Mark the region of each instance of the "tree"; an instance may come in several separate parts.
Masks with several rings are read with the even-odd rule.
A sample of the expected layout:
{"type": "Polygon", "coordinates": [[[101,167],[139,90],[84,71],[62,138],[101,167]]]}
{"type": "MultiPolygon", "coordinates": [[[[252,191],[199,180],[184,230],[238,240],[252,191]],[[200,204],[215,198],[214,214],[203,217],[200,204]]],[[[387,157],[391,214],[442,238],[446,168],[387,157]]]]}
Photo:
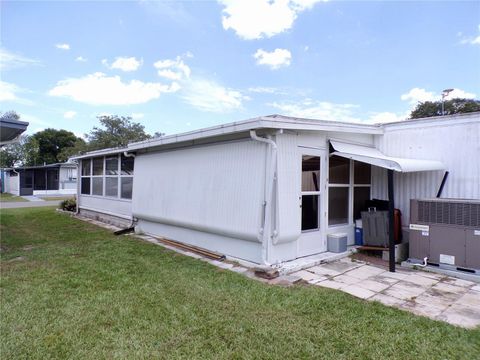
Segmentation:
{"type": "Polygon", "coordinates": [[[95,150],[116,147],[123,147],[128,145],[128,143],[132,142],[145,140],[151,138],[150,134],[145,133],[144,126],[139,123],[132,122],[132,118],[122,116],[113,115],[109,116],[99,116],[98,118],[103,128],[94,127],[87,136],[86,134],[89,143],[88,150],[95,150]]]}
{"type": "Polygon", "coordinates": [[[77,138],[73,147],[67,147],[62,149],[58,156],[58,160],[61,162],[66,162],[71,157],[75,155],[79,155],[84,153],[84,152],[88,151],[88,144],[81,138],[77,138]]]}
{"type": "MultiPolygon", "coordinates": [[[[448,115],[460,113],[466,113],[480,111],[480,100],[467,99],[455,98],[444,102],[444,114],[448,115]]],[[[415,109],[411,112],[410,117],[411,119],[420,118],[438,116],[442,115],[442,101],[437,101],[433,102],[429,101],[418,103],[415,109]]]]}
{"type": "Polygon", "coordinates": [[[67,148],[71,148],[75,146],[79,140],[72,132],[65,130],[59,130],[48,128],[48,129],[35,133],[32,137],[38,144],[38,156],[35,160],[35,165],[46,163],[48,164],[60,162],[59,155],[67,148]]]}
{"type": "Polygon", "coordinates": [[[8,145],[4,147],[0,150],[0,167],[4,167],[25,166],[33,165],[39,162],[38,157],[38,143],[32,136],[22,135],[20,138],[18,143],[13,143],[8,145]]]}
{"type": "Polygon", "coordinates": [[[0,119],[3,120],[16,120],[16,121],[20,120],[20,115],[14,111],[10,110],[10,111],[3,112],[5,113],[0,112],[0,119]]]}

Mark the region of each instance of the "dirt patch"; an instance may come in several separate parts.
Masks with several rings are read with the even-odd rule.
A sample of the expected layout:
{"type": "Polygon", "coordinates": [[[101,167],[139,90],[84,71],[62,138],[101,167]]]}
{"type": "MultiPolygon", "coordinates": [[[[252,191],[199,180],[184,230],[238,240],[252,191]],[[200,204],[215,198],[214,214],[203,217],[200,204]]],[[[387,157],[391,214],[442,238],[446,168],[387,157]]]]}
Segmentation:
{"type": "Polygon", "coordinates": [[[11,259],[7,261],[9,263],[23,261],[25,260],[25,257],[21,256],[17,257],[11,259]]]}
{"type": "Polygon", "coordinates": [[[36,247],[32,245],[27,245],[21,248],[21,249],[25,251],[30,251],[36,247]]]}

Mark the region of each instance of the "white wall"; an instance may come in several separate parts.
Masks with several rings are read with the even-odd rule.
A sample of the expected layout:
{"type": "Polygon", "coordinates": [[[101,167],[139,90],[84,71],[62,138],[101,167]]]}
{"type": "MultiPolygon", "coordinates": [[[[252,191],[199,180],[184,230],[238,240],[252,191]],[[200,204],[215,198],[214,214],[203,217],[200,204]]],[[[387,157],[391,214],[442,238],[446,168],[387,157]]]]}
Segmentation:
{"type": "Polygon", "coordinates": [[[111,198],[89,195],[78,195],[77,198],[79,208],[98,212],[121,217],[124,218],[131,218],[132,201],[130,200],[119,199],[111,198]]]}
{"type": "MultiPolygon", "coordinates": [[[[445,119],[438,118],[427,121],[420,121],[404,124],[386,126],[385,135],[376,137],[377,147],[387,155],[410,158],[438,160],[444,163],[449,174],[441,198],[457,198],[480,199],[480,114],[474,115],[466,115],[445,119]]],[[[431,171],[433,172],[395,173],[394,179],[395,197],[395,206],[402,211],[402,221],[404,226],[409,223],[409,200],[416,198],[432,198],[436,196],[445,171],[431,171]]],[[[375,167],[373,172],[372,197],[387,199],[387,182],[386,171],[375,167]]]]}
{"type": "MultiPolygon", "coordinates": [[[[250,140],[245,140],[186,148],[172,151],[137,154],[135,162],[135,174],[133,188],[133,215],[140,219],[140,229],[143,221],[179,227],[236,239],[259,242],[264,194],[266,145],[250,140]]],[[[207,243],[204,247],[209,248],[207,243]]]]}
{"type": "Polygon", "coordinates": [[[8,192],[14,195],[19,195],[19,183],[20,175],[16,175],[18,176],[9,176],[9,187],[8,185],[9,190],[8,192]]]}

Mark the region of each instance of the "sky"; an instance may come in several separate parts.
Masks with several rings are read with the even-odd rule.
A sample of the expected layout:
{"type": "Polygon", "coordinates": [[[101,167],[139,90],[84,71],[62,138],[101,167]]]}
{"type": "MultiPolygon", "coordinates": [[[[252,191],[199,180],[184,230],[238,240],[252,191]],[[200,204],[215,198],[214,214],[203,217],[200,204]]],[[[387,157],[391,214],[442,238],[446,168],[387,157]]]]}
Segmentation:
{"type": "Polygon", "coordinates": [[[28,134],[48,128],[67,129],[81,136],[98,124],[97,115],[130,116],[145,126],[147,132],[173,134],[264,115],[277,114],[327,120],[373,123],[405,119],[419,101],[438,100],[443,89],[452,88],[451,97],[480,98],[480,1],[336,1],[300,0],[240,0],[192,1],[75,1],[1,1],[0,66],[0,111],[14,110],[30,123],[28,134]]]}

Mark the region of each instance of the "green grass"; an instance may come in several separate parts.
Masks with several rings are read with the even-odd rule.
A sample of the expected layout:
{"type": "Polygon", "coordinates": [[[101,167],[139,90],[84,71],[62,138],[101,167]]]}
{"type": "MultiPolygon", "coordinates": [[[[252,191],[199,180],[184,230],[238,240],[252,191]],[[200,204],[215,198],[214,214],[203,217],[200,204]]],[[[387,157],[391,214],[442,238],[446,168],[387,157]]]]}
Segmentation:
{"type": "Polygon", "coordinates": [[[296,286],[289,288],[267,285],[226,270],[221,270],[201,261],[186,257],[128,236],[115,237],[107,231],[46,208],[8,209],[1,212],[1,290],[0,354],[2,359],[40,359],[162,358],[295,359],[299,358],[356,359],[478,359],[480,352],[480,329],[466,330],[374,303],[363,301],[338,291],[312,286],[296,286]]]}
{"type": "Polygon", "coordinates": [[[24,198],[7,193],[0,193],[0,202],[26,202],[29,200],[24,199],[24,198]]]}
{"type": "Polygon", "coordinates": [[[76,197],[72,196],[45,196],[40,198],[46,201],[61,201],[70,199],[74,199],[76,197]]]}

